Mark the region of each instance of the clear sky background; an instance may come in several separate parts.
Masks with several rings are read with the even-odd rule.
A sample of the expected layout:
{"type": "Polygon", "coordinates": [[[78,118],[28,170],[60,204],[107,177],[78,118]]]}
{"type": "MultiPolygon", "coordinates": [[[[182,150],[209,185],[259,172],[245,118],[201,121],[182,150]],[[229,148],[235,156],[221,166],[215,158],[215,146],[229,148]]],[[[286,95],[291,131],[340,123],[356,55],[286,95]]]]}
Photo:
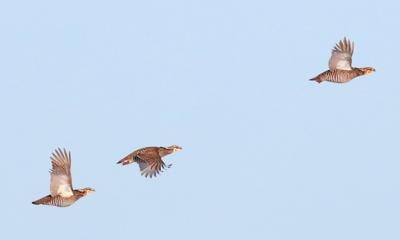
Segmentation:
{"type": "Polygon", "coordinates": [[[396,1],[208,1],[148,1],[3,1],[0,5],[0,99],[1,121],[0,128],[2,187],[0,211],[0,239],[220,239],[335,240],[400,239],[400,183],[399,134],[400,81],[398,73],[400,6],[396,1]],[[74,188],[93,186],[97,191],[68,208],[33,206],[31,202],[49,193],[50,154],[56,147],[64,147],[72,151],[72,171],[74,188]],[[376,68],[376,73],[342,85],[328,83],[318,84],[307,80],[326,70],[332,46],[345,36],[355,41],[354,66],[376,68]],[[184,151],[167,156],[165,161],[174,165],[157,178],[149,179],[140,176],[137,164],[121,167],[115,163],[130,152],[144,146],[166,146],[180,144],[184,151]]]}

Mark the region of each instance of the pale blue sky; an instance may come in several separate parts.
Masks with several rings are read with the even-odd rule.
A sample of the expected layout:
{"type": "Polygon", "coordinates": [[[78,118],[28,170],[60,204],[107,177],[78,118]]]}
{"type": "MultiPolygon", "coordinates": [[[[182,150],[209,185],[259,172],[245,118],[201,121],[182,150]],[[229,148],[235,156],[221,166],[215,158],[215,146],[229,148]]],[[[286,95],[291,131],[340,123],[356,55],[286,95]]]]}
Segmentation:
{"type": "Polygon", "coordinates": [[[3,1],[0,5],[0,72],[1,146],[2,172],[0,179],[3,185],[0,209],[1,239],[141,239],[238,239],[309,240],[400,239],[400,161],[399,157],[400,85],[398,74],[400,4],[395,1],[207,1],[149,1],[3,1]],[[49,155],[57,147],[64,147],[72,151],[72,170],[74,187],[93,187],[98,191],[65,209],[32,205],[31,201],[49,193],[49,155]],[[318,85],[308,79],[326,70],[331,48],[345,36],[356,42],[353,66],[373,66],[378,72],[343,85],[325,83],[318,85]],[[114,163],[132,150],[146,146],[180,144],[185,150],[167,157],[166,162],[175,164],[156,179],[147,179],[139,175],[137,164],[122,168],[114,163]]]}

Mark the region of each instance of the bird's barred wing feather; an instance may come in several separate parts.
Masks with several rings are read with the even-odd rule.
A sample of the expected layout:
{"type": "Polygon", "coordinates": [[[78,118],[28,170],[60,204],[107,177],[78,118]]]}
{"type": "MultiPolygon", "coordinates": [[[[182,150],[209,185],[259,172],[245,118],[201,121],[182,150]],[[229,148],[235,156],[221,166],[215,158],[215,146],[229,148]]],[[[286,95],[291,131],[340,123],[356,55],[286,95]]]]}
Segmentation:
{"type": "Polygon", "coordinates": [[[65,150],[58,149],[54,151],[51,157],[52,168],[50,171],[51,176],[50,185],[50,192],[52,197],[59,195],[63,197],[69,197],[73,195],[72,185],[71,168],[71,154],[65,150]]]}
{"type": "Polygon", "coordinates": [[[343,40],[339,41],[332,50],[331,59],[330,57],[329,64],[329,69],[332,71],[336,69],[345,70],[352,70],[352,57],[354,49],[354,43],[350,42],[348,39],[344,38],[343,40]]]}
{"type": "Polygon", "coordinates": [[[142,175],[146,177],[154,177],[161,172],[166,167],[170,167],[170,165],[167,166],[162,160],[160,156],[156,153],[149,153],[145,154],[138,154],[135,158],[135,160],[138,164],[142,175]]]}

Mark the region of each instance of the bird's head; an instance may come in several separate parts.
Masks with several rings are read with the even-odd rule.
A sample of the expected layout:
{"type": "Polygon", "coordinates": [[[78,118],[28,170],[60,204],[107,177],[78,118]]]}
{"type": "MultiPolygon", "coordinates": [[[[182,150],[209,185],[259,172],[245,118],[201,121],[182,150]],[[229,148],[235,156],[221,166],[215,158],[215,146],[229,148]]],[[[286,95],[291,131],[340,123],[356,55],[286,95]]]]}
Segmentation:
{"type": "Polygon", "coordinates": [[[88,187],[85,188],[77,190],[83,195],[81,196],[85,196],[92,192],[95,192],[95,189],[88,187]]]}
{"type": "Polygon", "coordinates": [[[374,68],[370,67],[366,67],[364,68],[360,68],[360,69],[363,73],[363,75],[367,75],[372,73],[376,71],[374,68]]]}
{"type": "Polygon", "coordinates": [[[182,147],[181,147],[177,145],[173,145],[168,147],[165,149],[171,150],[169,151],[176,152],[182,150],[182,147]]]}

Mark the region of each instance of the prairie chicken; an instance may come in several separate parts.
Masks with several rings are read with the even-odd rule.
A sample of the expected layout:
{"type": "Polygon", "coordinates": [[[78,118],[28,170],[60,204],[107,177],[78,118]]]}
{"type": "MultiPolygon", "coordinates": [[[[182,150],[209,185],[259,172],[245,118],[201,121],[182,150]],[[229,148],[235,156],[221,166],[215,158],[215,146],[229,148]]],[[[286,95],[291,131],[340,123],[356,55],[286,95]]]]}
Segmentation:
{"type": "Polygon", "coordinates": [[[150,178],[154,176],[154,177],[161,172],[165,167],[169,168],[172,164],[167,165],[163,162],[162,157],[163,157],[174,152],[176,152],[182,149],[181,146],[174,145],[167,147],[147,147],[139,149],[129,154],[125,157],[116,163],[119,164],[125,165],[137,162],[139,166],[142,175],[146,177],[150,176],[150,178]]]}
{"type": "Polygon", "coordinates": [[[331,57],[329,61],[329,70],[326,71],[311,79],[310,80],[320,83],[324,81],[328,81],[336,83],[345,83],[359,76],[366,75],[375,72],[375,69],[371,67],[358,68],[352,67],[352,57],[354,49],[354,43],[349,41],[349,40],[345,38],[336,44],[332,50],[331,57]]]}
{"type": "Polygon", "coordinates": [[[82,189],[72,189],[71,164],[71,154],[65,150],[58,149],[53,152],[51,158],[52,168],[50,171],[51,176],[50,185],[50,192],[51,194],[33,202],[31,204],[40,205],[50,205],[60,207],[67,207],[71,205],[81,198],[92,192],[96,191],[92,188],[87,187],[82,189]]]}

